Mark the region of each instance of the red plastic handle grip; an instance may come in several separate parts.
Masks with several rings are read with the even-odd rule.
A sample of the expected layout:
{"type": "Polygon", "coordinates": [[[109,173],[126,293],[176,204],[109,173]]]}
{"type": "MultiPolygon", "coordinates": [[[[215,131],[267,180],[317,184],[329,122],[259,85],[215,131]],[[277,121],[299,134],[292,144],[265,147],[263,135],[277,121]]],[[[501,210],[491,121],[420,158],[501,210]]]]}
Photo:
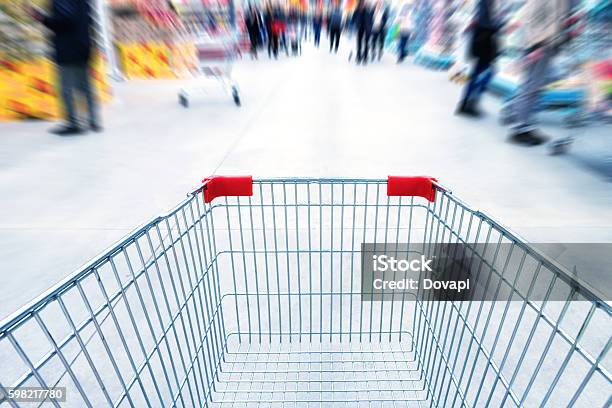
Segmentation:
{"type": "Polygon", "coordinates": [[[226,196],[253,196],[252,176],[212,176],[206,178],[202,181],[204,185],[203,189],[205,202],[210,203],[214,198],[226,196]]]}
{"type": "Polygon", "coordinates": [[[431,177],[421,176],[412,177],[402,176],[388,176],[387,189],[387,196],[417,196],[425,198],[431,202],[435,201],[435,183],[437,179],[431,177]]]}

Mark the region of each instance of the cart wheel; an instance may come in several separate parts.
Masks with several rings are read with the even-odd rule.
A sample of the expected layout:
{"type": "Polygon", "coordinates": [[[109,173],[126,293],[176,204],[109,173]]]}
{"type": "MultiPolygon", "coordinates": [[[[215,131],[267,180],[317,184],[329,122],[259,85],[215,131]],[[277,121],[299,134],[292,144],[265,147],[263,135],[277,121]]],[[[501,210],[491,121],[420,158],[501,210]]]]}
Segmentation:
{"type": "Polygon", "coordinates": [[[236,106],[241,106],[241,102],[240,97],[238,90],[234,87],[233,89],[232,87],[232,94],[233,100],[236,106]]]}
{"type": "Polygon", "coordinates": [[[189,107],[189,103],[187,98],[183,95],[179,95],[179,104],[185,108],[187,108],[189,107]]]}
{"type": "Polygon", "coordinates": [[[551,142],[550,147],[550,154],[553,155],[559,155],[566,154],[569,150],[569,149],[573,142],[573,139],[569,137],[551,142]]]}

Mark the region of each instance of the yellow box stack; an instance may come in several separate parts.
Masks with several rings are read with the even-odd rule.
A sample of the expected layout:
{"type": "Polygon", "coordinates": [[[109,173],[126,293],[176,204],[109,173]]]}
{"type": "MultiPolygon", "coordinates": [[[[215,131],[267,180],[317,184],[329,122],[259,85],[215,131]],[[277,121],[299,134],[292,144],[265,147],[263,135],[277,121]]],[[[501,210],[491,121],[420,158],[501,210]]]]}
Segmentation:
{"type": "MultiPolygon", "coordinates": [[[[47,120],[59,119],[61,112],[61,103],[58,97],[57,80],[57,74],[52,62],[45,58],[41,57],[27,61],[20,61],[0,59],[0,121],[5,121],[32,118],[47,120]]],[[[98,96],[103,102],[111,99],[111,89],[105,74],[105,64],[102,58],[97,58],[92,68],[93,83],[96,88],[98,96]]]]}
{"type": "Polygon", "coordinates": [[[137,43],[119,44],[120,58],[123,71],[127,78],[132,79],[154,79],[177,78],[172,68],[170,47],[163,43],[150,42],[144,43],[137,43]]]}

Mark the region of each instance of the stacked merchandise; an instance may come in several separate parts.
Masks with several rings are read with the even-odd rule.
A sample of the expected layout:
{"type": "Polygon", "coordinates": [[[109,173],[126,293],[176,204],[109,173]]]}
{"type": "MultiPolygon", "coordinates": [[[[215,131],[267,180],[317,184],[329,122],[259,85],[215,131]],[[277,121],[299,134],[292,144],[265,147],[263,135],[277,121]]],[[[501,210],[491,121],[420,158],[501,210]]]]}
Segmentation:
{"type": "Polygon", "coordinates": [[[166,1],[124,0],[114,0],[111,5],[113,28],[115,44],[119,52],[121,69],[127,78],[175,78],[193,70],[195,66],[195,50],[186,37],[187,31],[173,8],[166,1]]]}
{"type": "Polygon", "coordinates": [[[592,79],[588,84],[586,92],[587,98],[585,107],[588,112],[592,113],[609,122],[612,118],[612,58],[608,57],[607,59],[597,62],[592,62],[588,67],[592,79]]]}
{"type": "Polygon", "coordinates": [[[186,29],[190,38],[201,36],[205,33],[210,33],[227,32],[232,31],[232,26],[236,21],[236,10],[234,6],[234,0],[202,1],[203,0],[187,0],[175,3],[174,8],[182,24],[186,29]]]}
{"type": "Polygon", "coordinates": [[[44,53],[46,47],[43,33],[34,25],[32,20],[24,13],[25,2],[21,1],[12,1],[4,0],[0,2],[0,43],[2,55],[4,59],[26,59],[34,54],[41,55],[44,53]]]}
{"type": "MultiPolygon", "coordinates": [[[[173,3],[179,19],[186,30],[188,38],[194,43],[199,42],[203,38],[214,37],[228,33],[232,33],[238,36],[239,40],[239,48],[241,53],[248,53],[250,48],[250,43],[244,22],[244,12],[248,4],[247,2],[241,3],[242,7],[235,7],[236,0],[183,0],[173,3]]],[[[262,0],[259,5],[260,11],[265,3],[262,0]]]]}
{"type": "Polygon", "coordinates": [[[454,82],[462,83],[466,81],[469,76],[471,63],[469,53],[469,47],[471,36],[467,30],[474,18],[475,7],[477,3],[476,0],[460,0],[456,11],[453,17],[457,30],[457,39],[456,50],[454,53],[454,62],[452,66],[449,70],[449,79],[454,82]]]}
{"type": "Polygon", "coordinates": [[[460,8],[461,2],[457,0],[431,0],[431,8],[432,12],[427,43],[418,52],[415,57],[415,62],[436,69],[449,69],[454,63],[457,44],[457,33],[459,29],[454,15],[460,8]]]}
{"type": "MultiPolygon", "coordinates": [[[[0,121],[4,121],[31,118],[49,120],[59,118],[61,107],[55,86],[57,82],[54,66],[47,56],[50,51],[45,40],[46,34],[43,27],[31,19],[25,11],[27,6],[38,5],[39,1],[23,0],[0,0],[0,121]]],[[[98,95],[104,100],[110,99],[110,89],[105,73],[105,65],[101,57],[97,57],[95,62],[93,76],[98,95]]]]}
{"type": "Polygon", "coordinates": [[[598,0],[593,2],[588,9],[588,24],[585,31],[581,37],[581,49],[588,54],[585,66],[589,80],[586,88],[585,110],[609,122],[612,117],[612,35],[612,2],[608,0],[598,0]]]}

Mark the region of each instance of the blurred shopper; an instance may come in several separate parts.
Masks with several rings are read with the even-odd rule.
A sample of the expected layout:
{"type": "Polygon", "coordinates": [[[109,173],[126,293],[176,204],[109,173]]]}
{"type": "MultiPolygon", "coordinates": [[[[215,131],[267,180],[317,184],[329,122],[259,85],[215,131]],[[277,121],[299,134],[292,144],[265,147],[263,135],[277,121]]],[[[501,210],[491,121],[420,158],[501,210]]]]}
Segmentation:
{"type": "Polygon", "coordinates": [[[284,5],[278,5],[276,12],[276,20],[279,24],[278,23],[279,33],[279,42],[284,51],[287,56],[289,55],[289,49],[287,37],[287,31],[288,13],[284,5]]]}
{"type": "Polygon", "coordinates": [[[470,34],[469,47],[469,52],[470,56],[474,61],[474,65],[467,83],[465,87],[462,99],[457,109],[457,113],[476,117],[481,115],[478,106],[482,94],[483,94],[494,74],[494,69],[493,64],[498,55],[498,41],[497,36],[503,25],[500,10],[499,0],[479,0],[477,6],[474,20],[468,28],[470,34]]]}
{"type": "Polygon", "coordinates": [[[93,54],[93,49],[91,7],[89,0],[52,0],[50,6],[50,13],[46,15],[34,8],[30,9],[31,16],[44,25],[52,32],[53,58],[58,68],[59,83],[64,109],[65,124],[58,128],[50,130],[51,132],[60,135],[67,135],[78,134],[83,130],[79,123],[74,100],[75,93],[80,93],[86,100],[88,112],[88,128],[97,132],[102,130],[98,117],[98,106],[95,93],[90,74],[90,67],[93,54]]]}
{"type": "Polygon", "coordinates": [[[317,48],[319,47],[321,33],[323,22],[323,16],[322,11],[320,7],[318,7],[313,15],[312,20],[313,31],[314,43],[317,48]]]}
{"type": "Polygon", "coordinates": [[[372,60],[374,60],[377,55],[379,61],[382,58],[387,31],[388,16],[389,12],[388,7],[380,0],[376,4],[373,17],[372,42],[372,60]]]}
{"type": "Polygon", "coordinates": [[[260,19],[258,10],[252,5],[249,5],[248,10],[245,17],[245,23],[249,37],[250,45],[250,53],[253,58],[257,59],[257,48],[259,47],[260,37],[260,19]]]}
{"type": "Polygon", "coordinates": [[[291,47],[291,53],[294,57],[301,53],[301,41],[302,37],[301,26],[301,20],[300,11],[295,7],[290,9],[288,16],[287,31],[291,47]]]}
{"type": "Polygon", "coordinates": [[[524,31],[523,42],[525,48],[522,79],[516,96],[512,99],[510,108],[505,110],[512,112],[513,125],[510,139],[516,142],[528,145],[538,145],[544,143],[548,138],[536,129],[535,118],[541,91],[546,84],[552,60],[559,50],[571,37],[571,24],[575,22],[575,18],[571,14],[573,7],[577,4],[577,0],[528,0],[524,6],[523,31],[524,31]]]}
{"type": "Polygon", "coordinates": [[[405,58],[408,54],[408,44],[414,28],[413,21],[413,7],[411,3],[407,2],[402,7],[397,17],[397,21],[399,26],[398,41],[398,51],[397,49],[398,57],[398,63],[403,62],[405,58]]]}
{"type": "Polygon", "coordinates": [[[272,46],[272,51],[274,58],[278,58],[279,48],[282,45],[287,52],[285,33],[286,27],[286,23],[285,16],[283,10],[279,7],[275,7],[272,12],[271,30],[272,46]]]}
{"type": "Polygon", "coordinates": [[[274,45],[274,36],[272,30],[272,25],[274,17],[273,9],[270,2],[267,2],[265,10],[263,16],[263,22],[266,33],[267,41],[267,48],[268,56],[270,59],[273,53],[274,45]]]}
{"type": "Polygon", "coordinates": [[[328,20],[328,25],[330,44],[330,52],[338,53],[337,52],[339,45],[342,30],[343,20],[342,10],[339,1],[335,0],[329,15],[328,20]]]}
{"type": "Polygon", "coordinates": [[[372,30],[373,19],[372,10],[368,5],[365,0],[357,0],[357,4],[353,15],[354,25],[357,31],[357,51],[356,60],[358,64],[361,63],[366,64],[368,60],[370,38],[372,30]]]}
{"type": "Polygon", "coordinates": [[[300,9],[298,11],[299,15],[300,29],[300,40],[302,40],[306,41],[308,36],[308,28],[309,24],[308,23],[309,19],[308,16],[307,11],[305,8],[304,10],[300,9]]]}

